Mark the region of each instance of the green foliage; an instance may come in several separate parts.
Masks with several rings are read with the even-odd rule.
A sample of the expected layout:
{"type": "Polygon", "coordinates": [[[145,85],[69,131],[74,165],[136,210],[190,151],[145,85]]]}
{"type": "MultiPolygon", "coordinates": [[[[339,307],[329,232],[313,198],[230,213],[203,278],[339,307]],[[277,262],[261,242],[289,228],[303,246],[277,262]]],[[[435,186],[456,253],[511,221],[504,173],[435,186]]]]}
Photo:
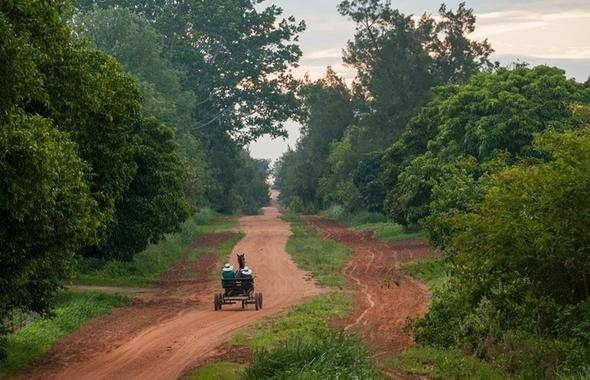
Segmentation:
{"type": "Polygon", "coordinates": [[[149,21],[125,8],[111,8],[105,9],[95,8],[88,12],[78,15],[74,27],[81,35],[88,38],[94,47],[116,57],[127,71],[137,80],[143,97],[143,111],[146,116],[153,116],[175,130],[176,136],[186,173],[185,180],[185,193],[193,210],[204,204],[203,185],[206,163],[203,153],[195,136],[190,133],[196,122],[192,115],[196,100],[194,92],[183,90],[184,71],[177,70],[165,56],[165,51],[163,37],[149,21]]]}
{"type": "Polygon", "coordinates": [[[143,287],[149,286],[165,272],[173,262],[177,260],[189,244],[196,240],[200,235],[209,232],[218,232],[231,230],[235,223],[233,219],[217,217],[215,213],[208,209],[203,209],[183,223],[179,232],[170,234],[157,243],[151,244],[142,252],[134,256],[131,261],[106,260],[99,258],[80,258],[73,282],[79,284],[143,287]]]}
{"type": "Polygon", "coordinates": [[[37,116],[27,116],[18,111],[0,122],[0,231],[0,320],[4,319],[8,312],[15,308],[43,313],[47,310],[52,297],[60,286],[61,280],[69,271],[75,251],[94,241],[99,221],[94,211],[96,204],[92,198],[85,177],[88,167],[78,158],[76,145],[69,140],[67,134],[57,130],[50,120],[37,116]]]}
{"type": "Polygon", "coordinates": [[[398,356],[386,360],[386,365],[405,372],[435,380],[460,380],[464,379],[501,380],[513,378],[510,375],[495,366],[472,357],[463,354],[457,350],[453,350],[419,346],[405,350],[398,356]]]}
{"type": "MultiPolygon", "coordinates": [[[[469,76],[483,68],[496,67],[488,59],[492,51],[487,41],[477,42],[467,38],[476,29],[473,11],[461,3],[456,11],[449,10],[443,5],[440,9],[440,19],[425,15],[418,21],[391,8],[390,3],[377,0],[342,1],[338,8],[342,15],[350,17],[357,26],[354,40],[349,42],[344,53],[344,61],[358,71],[352,91],[346,102],[336,101],[326,92],[319,97],[304,93],[305,110],[312,110],[300,120],[303,124],[303,135],[295,151],[287,152],[279,162],[277,173],[278,186],[282,191],[286,206],[292,196],[298,196],[306,209],[309,205],[322,210],[333,205],[341,205],[350,213],[361,211],[383,212],[384,202],[387,191],[393,189],[384,182],[383,172],[390,169],[382,162],[383,151],[401,135],[407,123],[431,97],[432,88],[440,84],[465,82],[469,76]]],[[[417,216],[427,215],[427,206],[414,211],[417,216]]],[[[332,76],[329,68],[327,78],[332,76]]],[[[339,93],[346,94],[346,88],[339,93]]]]}
{"type": "Polygon", "coordinates": [[[320,376],[326,378],[362,378],[381,379],[381,375],[368,358],[368,353],[359,342],[343,334],[341,335],[305,340],[301,339],[286,343],[283,347],[276,348],[271,351],[259,351],[254,360],[243,374],[243,379],[282,379],[286,378],[299,379],[314,379],[320,376]]]}
{"type": "Polygon", "coordinates": [[[346,264],[352,252],[346,247],[332,240],[326,240],[321,238],[317,230],[313,227],[305,224],[298,216],[292,214],[288,217],[293,233],[287,243],[287,251],[293,258],[296,264],[303,269],[311,272],[320,285],[343,288],[347,282],[340,272],[346,264]]]}
{"type": "Polygon", "coordinates": [[[301,138],[298,142],[296,151],[289,151],[275,164],[275,174],[277,187],[281,189],[281,200],[283,204],[289,205],[292,198],[297,197],[303,204],[302,209],[309,208],[317,208],[322,204],[318,189],[320,178],[325,174],[326,168],[325,162],[328,157],[331,143],[341,138],[345,130],[352,121],[353,115],[351,93],[342,78],[338,77],[332,69],[328,67],[325,77],[314,82],[307,79],[303,82],[300,90],[303,101],[303,108],[299,118],[303,125],[301,138]]]}
{"type": "Polygon", "coordinates": [[[50,316],[36,319],[28,324],[7,336],[7,355],[0,363],[0,375],[7,375],[11,372],[26,365],[46,352],[61,338],[95,316],[108,313],[114,308],[126,305],[129,301],[122,296],[110,295],[99,293],[81,293],[61,292],[56,300],[50,316]]]}
{"type": "Polygon", "coordinates": [[[278,317],[272,317],[262,321],[233,336],[231,343],[238,344],[254,349],[271,349],[281,347],[285,342],[294,341],[302,337],[307,337],[311,339],[315,337],[331,336],[333,333],[327,324],[330,319],[336,317],[344,317],[352,311],[353,301],[345,292],[333,292],[313,298],[311,301],[294,307],[285,315],[278,317]]]}
{"type": "Polygon", "coordinates": [[[403,265],[402,269],[414,277],[418,278],[423,281],[432,289],[437,289],[442,287],[447,281],[447,266],[443,260],[444,259],[429,259],[416,261],[403,265]]]}
{"type": "Polygon", "coordinates": [[[246,366],[245,365],[231,362],[222,361],[209,364],[207,364],[199,368],[195,373],[188,377],[189,380],[238,380],[240,375],[246,366]]]}
{"type": "Polygon", "coordinates": [[[241,377],[249,379],[270,378],[293,378],[310,379],[319,376],[330,378],[343,377],[380,378],[380,375],[368,358],[368,354],[359,342],[344,334],[336,334],[328,327],[328,321],[334,317],[341,317],[351,312],[352,300],[344,293],[338,291],[317,297],[302,305],[294,307],[287,315],[268,319],[253,326],[238,334],[232,339],[232,343],[245,345],[258,350],[253,361],[241,377]]]}
{"type": "Polygon", "coordinates": [[[163,238],[164,234],[177,231],[188,215],[188,206],[184,197],[182,164],[177,152],[177,148],[172,130],[164,126],[154,119],[145,119],[141,125],[138,133],[140,141],[137,142],[134,160],[137,167],[137,172],[132,182],[117,206],[117,212],[113,221],[110,225],[100,246],[102,257],[130,261],[135,254],[144,250],[149,243],[156,243],[163,238]]]}
{"type": "Polygon", "coordinates": [[[292,16],[280,21],[282,9],[275,5],[265,7],[249,1],[229,0],[170,2],[147,2],[135,0],[109,0],[103,1],[81,0],[76,2],[79,10],[88,10],[95,6],[107,8],[113,5],[130,9],[147,19],[161,35],[166,43],[166,55],[174,67],[186,73],[183,83],[183,88],[191,89],[199,100],[195,105],[194,114],[198,122],[194,129],[206,134],[210,131],[227,133],[241,142],[249,142],[264,134],[285,135],[283,123],[297,111],[297,104],[294,92],[296,82],[289,70],[296,64],[302,54],[295,40],[305,28],[304,23],[297,23],[292,16]]]}
{"type": "Polygon", "coordinates": [[[503,166],[512,164],[519,156],[540,157],[539,153],[531,145],[534,134],[542,131],[548,127],[563,130],[573,127],[572,118],[567,105],[579,102],[590,102],[590,92],[581,85],[566,79],[563,70],[541,66],[530,69],[521,65],[511,69],[499,69],[493,73],[483,73],[473,76],[467,84],[456,87],[444,87],[437,90],[435,99],[417,116],[409,123],[407,131],[386,153],[386,185],[390,190],[387,196],[387,207],[389,215],[399,223],[406,225],[416,225],[434,211],[434,216],[425,220],[429,229],[434,232],[433,237],[435,242],[444,245],[446,240],[444,223],[453,212],[466,210],[471,202],[479,200],[489,175],[503,166]]]}
{"type": "Polygon", "coordinates": [[[426,317],[415,324],[417,341],[440,346],[462,346],[480,357],[497,361],[507,370],[535,377],[555,377],[558,372],[570,373],[586,364],[590,353],[588,314],[590,299],[588,280],[590,269],[587,261],[589,200],[587,177],[590,159],[590,133],[584,128],[574,132],[546,132],[535,139],[532,149],[543,153],[549,160],[525,160],[494,175],[481,203],[474,205],[472,211],[455,214],[450,223],[452,236],[449,246],[452,279],[442,291],[436,292],[431,310],[426,317]]]}

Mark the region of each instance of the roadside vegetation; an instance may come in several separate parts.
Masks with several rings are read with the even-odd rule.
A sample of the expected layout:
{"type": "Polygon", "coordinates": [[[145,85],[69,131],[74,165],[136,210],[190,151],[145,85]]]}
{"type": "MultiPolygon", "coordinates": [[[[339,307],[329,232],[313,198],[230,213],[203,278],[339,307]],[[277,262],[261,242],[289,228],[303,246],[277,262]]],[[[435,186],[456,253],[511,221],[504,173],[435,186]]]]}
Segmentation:
{"type": "Polygon", "coordinates": [[[305,223],[297,214],[289,213],[283,218],[290,223],[293,234],[289,239],[287,243],[287,251],[299,267],[310,272],[319,285],[329,287],[338,288],[343,289],[346,284],[346,279],[342,276],[341,271],[348,261],[352,254],[351,250],[345,246],[329,239],[322,239],[318,230],[314,227],[305,223]]]}
{"type": "Polygon", "coordinates": [[[428,285],[431,290],[439,289],[448,282],[448,273],[449,269],[443,258],[436,258],[434,259],[420,260],[404,264],[401,269],[410,275],[422,281],[428,285]]]}
{"type": "MultiPolygon", "coordinates": [[[[289,210],[311,214],[319,212],[357,228],[373,229],[381,239],[397,239],[406,231],[426,235],[433,246],[443,252],[449,278],[445,285],[435,284],[430,312],[410,324],[423,355],[431,355],[440,377],[444,377],[444,352],[457,359],[470,357],[491,370],[498,369],[508,376],[531,378],[586,377],[590,367],[590,263],[588,256],[590,229],[589,179],[590,86],[567,77],[562,69],[540,65],[535,67],[520,63],[502,67],[490,60],[493,49],[487,40],[477,41],[472,38],[477,26],[474,11],[462,3],[454,10],[442,5],[437,16],[425,14],[420,20],[404,14],[385,1],[342,1],[337,9],[358,25],[355,34],[344,49],[343,60],[357,70],[355,86],[351,88],[329,68],[322,79],[304,81],[301,92],[303,101],[302,134],[295,149],[284,153],[275,167],[276,186],[281,192],[281,203],[289,210]]],[[[412,265],[406,269],[436,283],[441,268],[434,262],[412,265]]],[[[448,376],[462,377],[449,371],[448,376]]]]}
{"type": "Polygon", "coordinates": [[[6,340],[6,356],[0,363],[0,377],[6,376],[15,370],[21,368],[42,355],[64,336],[94,317],[111,312],[115,308],[126,305],[130,300],[122,296],[90,292],[75,292],[63,291],[58,294],[51,314],[44,317],[36,317],[28,316],[30,321],[14,332],[7,335],[6,340]]]}
{"type": "Polygon", "coordinates": [[[381,213],[377,212],[364,211],[350,212],[340,205],[333,205],[327,209],[319,212],[321,216],[342,222],[354,229],[359,230],[368,230],[373,232],[376,239],[383,241],[395,241],[411,239],[417,239],[426,237],[425,233],[421,231],[409,231],[401,225],[394,222],[388,221],[387,216],[381,213]]]}
{"type": "MultiPolygon", "coordinates": [[[[115,308],[127,305],[129,300],[123,296],[94,292],[60,291],[49,313],[43,316],[33,313],[14,312],[6,322],[14,326],[14,331],[6,336],[6,357],[0,361],[0,376],[9,374],[13,371],[21,368],[46,352],[63,337],[97,316],[109,313],[115,308]]],[[[147,248],[144,252],[135,255],[131,262],[107,260],[103,261],[86,258],[79,262],[74,283],[78,284],[131,287],[149,287],[185,252],[189,255],[188,260],[197,260],[202,252],[198,250],[186,252],[187,247],[201,235],[213,232],[224,232],[232,230],[235,226],[236,218],[220,215],[209,209],[204,209],[184,222],[180,232],[168,235],[164,240],[147,248]]],[[[220,261],[227,257],[237,242],[243,237],[243,233],[237,233],[223,243],[218,252],[220,261]]]]}
{"type": "MultiPolygon", "coordinates": [[[[72,280],[72,284],[89,285],[144,287],[149,287],[156,280],[169,268],[171,264],[179,258],[189,244],[196,240],[200,235],[210,232],[221,232],[231,230],[235,225],[235,218],[221,216],[209,209],[203,209],[183,223],[179,232],[170,234],[163,240],[150,246],[142,252],[134,256],[131,261],[104,260],[93,258],[80,258],[76,272],[72,280]]],[[[225,243],[220,255],[228,254],[231,249],[236,242],[232,240],[225,243]]],[[[198,252],[190,252],[191,257],[195,259],[198,257],[198,252]]]]}

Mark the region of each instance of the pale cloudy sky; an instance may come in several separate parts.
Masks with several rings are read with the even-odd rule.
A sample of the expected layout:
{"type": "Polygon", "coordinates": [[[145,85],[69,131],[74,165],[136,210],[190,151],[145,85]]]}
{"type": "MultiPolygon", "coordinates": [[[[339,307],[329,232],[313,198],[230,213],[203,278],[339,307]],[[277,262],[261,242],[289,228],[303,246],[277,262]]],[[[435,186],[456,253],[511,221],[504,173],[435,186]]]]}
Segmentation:
{"type": "MultiPolygon", "coordinates": [[[[590,0],[467,0],[467,6],[474,8],[477,18],[476,38],[481,39],[488,38],[496,52],[493,58],[504,64],[509,64],[518,60],[536,64],[548,64],[557,66],[566,70],[568,76],[584,82],[590,75],[590,0]]],[[[343,65],[341,58],[342,50],[348,40],[354,37],[354,24],[346,18],[339,15],[336,8],[340,0],[267,0],[264,4],[276,4],[284,9],[284,13],[306,21],[307,29],[300,39],[303,55],[300,67],[295,71],[299,76],[309,72],[313,79],[322,76],[327,65],[331,65],[338,73],[350,81],[354,76],[354,72],[343,65]]],[[[299,137],[298,126],[292,122],[289,126],[289,140],[272,140],[268,138],[262,138],[250,146],[252,156],[259,158],[270,158],[274,160],[287,150],[289,144],[292,148],[299,137]]],[[[407,14],[436,13],[441,1],[425,0],[392,0],[392,5],[407,14]]],[[[447,1],[447,5],[455,9],[460,1],[447,1]]]]}

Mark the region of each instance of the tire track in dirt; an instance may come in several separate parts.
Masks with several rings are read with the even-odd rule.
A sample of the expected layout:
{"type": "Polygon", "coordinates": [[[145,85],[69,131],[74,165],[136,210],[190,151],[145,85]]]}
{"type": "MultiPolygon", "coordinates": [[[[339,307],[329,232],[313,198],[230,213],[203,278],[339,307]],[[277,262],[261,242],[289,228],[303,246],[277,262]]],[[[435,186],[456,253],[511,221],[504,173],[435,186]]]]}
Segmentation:
{"type": "Polygon", "coordinates": [[[311,215],[305,219],[321,230],[325,236],[349,247],[355,254],[343,271],[344,275],[352,280],[352,290],[358,300],[356,310],[345,323],[345,330],[356,330],[361,332],[364,338],[378,356],[383,356],[398,353],[414,343],[412,337],[403,330],[407,318],[422,315],[427,311],[430,300],[429,290],[424,284],[406,275],[398,269],[400,265],[416,260],[436,257],[440,254],[433,250],[422,240],[408,240],[396,242],[384,242],[376,240],[371,231],[356,231],[349,229],[342,223],[311,215]]]}
{"type": "Polygon", "coordinates": [[[309,278],[309,274],[299,269],[285,251],[286,242],[291,233],[289,224],[279,219],[275,191],[271,205],[263,209],[264,214],[239,218],[239,229],[246,234],[233,250],[231,261],[235,261],[235,253],[246,253],[246,263],[255,270],[257,291],[264,292],[265,308],[257,312],[252,307],[243,311],[240,305],[225,306],[222,311],[213,311],[212,296],[220,288],[219,280],[209,280],[219,268],[214,252],[198,262],[200,268],[189,268],[196,272],[192,279],[185,278],[187,263],[181,261],[170,270],[159,283],[160,288],[155,294],[139,298],[130,306],[116,310],[113,314],[97,319],[64,339],[45,357],[37,362],[24,374],[27,378],[50,379],[135,379],[150,380],[179,378],[216,353],[216,347],[231,337],[236,330],[253,323],[264,317],[281,312],[306,298],[323,292],[309,278]]]}

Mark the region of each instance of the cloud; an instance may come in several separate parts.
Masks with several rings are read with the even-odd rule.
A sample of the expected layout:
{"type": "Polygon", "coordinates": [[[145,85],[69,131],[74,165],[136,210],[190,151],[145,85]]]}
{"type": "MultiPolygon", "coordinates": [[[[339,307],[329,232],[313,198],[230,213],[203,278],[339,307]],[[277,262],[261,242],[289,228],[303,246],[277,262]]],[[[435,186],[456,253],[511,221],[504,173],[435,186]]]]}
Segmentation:
{"type": "Polygon", "coordinates": [[[478,39],[487,38],[499,54],[521,54],[541,58],[586,59],[590,58],[590,46],[586,37],[590,34],[590,5],[584,7],[559,9],[545,8],[537,6],[533,9],[514,9],[507,11],[497,11],[477,14],[477,29],[473,36],[478,39]]]}
{"type": "Polygon", "coordinates": [[[332,48],[334,49],[317,50],[309,52],[305,52],[303,58],[305,60],[318,60],[331,59],[335,59],[339,60],[342,56],[342,48],[332,48]]]}

